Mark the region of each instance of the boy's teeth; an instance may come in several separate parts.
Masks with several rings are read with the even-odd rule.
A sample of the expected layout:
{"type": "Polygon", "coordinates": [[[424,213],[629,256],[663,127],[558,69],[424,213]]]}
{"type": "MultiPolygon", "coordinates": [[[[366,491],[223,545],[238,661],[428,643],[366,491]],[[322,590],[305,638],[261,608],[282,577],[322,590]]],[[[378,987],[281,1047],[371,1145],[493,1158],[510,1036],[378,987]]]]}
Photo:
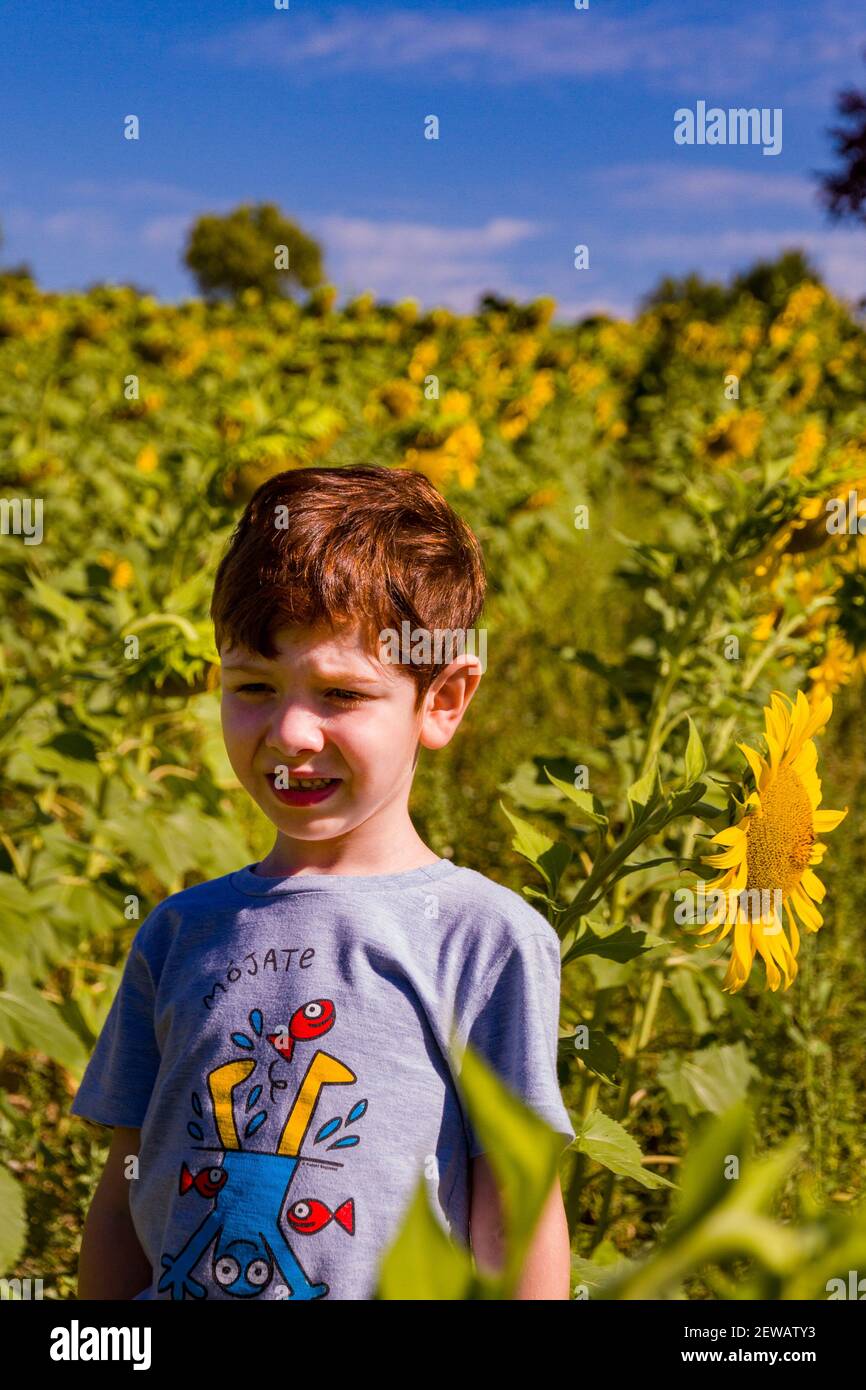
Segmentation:
{"type": "Polygon", "coordinates": [[[327,778],[320,778],[316,779],[308,778],[295,778],[289,777],[289,787],[292,789],[318,789],[323,788],[329,785],[333,779],[327,778]]]}

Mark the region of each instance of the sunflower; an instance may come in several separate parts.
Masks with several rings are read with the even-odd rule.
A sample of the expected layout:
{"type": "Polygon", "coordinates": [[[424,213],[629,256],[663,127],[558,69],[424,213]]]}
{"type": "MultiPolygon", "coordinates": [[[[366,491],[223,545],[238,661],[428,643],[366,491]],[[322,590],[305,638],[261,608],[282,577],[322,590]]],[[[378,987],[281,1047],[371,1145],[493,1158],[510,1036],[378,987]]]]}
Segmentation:
{"type": "Polygon", "coordinates": [[[741,821],[715,835],[710,843],[720,847],[704,861],[723,872],[705,888],[720,891],[724,905],[697,934],[722,928],[714,942],[700,942],[704,946],[717,944],[733,929],[733,949],[723,988],[734,994],[747,982],[757,950],[765,963],[767,988],[776,991],[783,979],[786,990],[796,977],[800,936],[797,921],[814,933],[824,924],[816,904],[825,896],[825,888],[811,867],[820,863],[827,848],[817,837],[836,828],[848,811],[818,810],[822,786],[816,774],[817,750],[812,735],[827,724],[833,709],[829,696],[810,704],[801,690],[797,692],[796,703],[777,690],[764,710],[767,758],[743,744],[738,744],[755,776],[756,789],[747,797],[741,821]],[[782,906],[790,929],[790,943],[783,928],[782,906]],[[759,914],[751,909],[759,897],[765,909],[759,914]],[[765,908],[772,901],[772,913],[765,908]]]}

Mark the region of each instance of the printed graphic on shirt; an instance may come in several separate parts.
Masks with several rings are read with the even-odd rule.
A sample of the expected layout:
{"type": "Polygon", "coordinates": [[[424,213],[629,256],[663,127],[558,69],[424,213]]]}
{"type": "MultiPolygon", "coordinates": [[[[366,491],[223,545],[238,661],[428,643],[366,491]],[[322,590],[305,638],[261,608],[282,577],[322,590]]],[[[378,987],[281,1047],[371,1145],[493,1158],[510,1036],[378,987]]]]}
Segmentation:
{"type": "MultiPolygon", "coordinates": [[[[271,1298],[311,1300],[328,1295],[328,1283],[311,1283],[288,1237],[301,1249],[333,1220],[349,1237],[354,1234],[354,1198],[348,1197],[332,1210],[314,1195],[316,1168],[341,1169],[342,1162],[311,1156],[310,1148],[323,1144],[323,1151],[350,1151],[361,1142],[358,1132],[346,1132],[367,1113],[366,1098],[353,1103],[347,1114],[329,1117],[315,1132],[305,1154],[302,1149],[318,1108],[331,1087],[356,1084],[356,1074],[343,1062],[315,1045],[333,1026],[337,1015],[331,999],[316,999],[297,1007],[286,1027],[265,1033],[263,1012],[255,1008],[247,1015],[251,1032],[233,1031],[230,1040],[245,1055],[223,1062],[206,1074],[216,1144],[193,1147],[217,1155],[194,1173],[185,1161],[180,1169],[179,1192],[190,1201],[209,1203],[209,1209],[184,1247],[177,1254],[163,1253],[158,1293],[170,1293],[173,1300],[207,1297],[207,1290],[193,1274],[210,1253],[212,1275],[217,1286],[228,1296],[254,1298],[270,1291],[271,1298]],[[300,1075],[274,1153],[242,1147],[268,1119],[267,1103],[274,1105],[300,1075]],[[305,1170],[295,1185],[298,1196],[286,1212],[287,1230],[281,1224],[281,1214],[300,1167],[305,1170]],[[264,1066],[271,1100],[263,1102],[265,1083],[252,1078],[264,1066]],[[293,1069],[292,1082],[283,1077],[286,1063],[293,1069]]],[[[204,1125],[195,1119],[186,1126],[192,1139],[205,1140],[204,1125]]],[[[194,1091],[191,1104],[200,1121],[205,1119],[200,1095],[194,1091]]]]}

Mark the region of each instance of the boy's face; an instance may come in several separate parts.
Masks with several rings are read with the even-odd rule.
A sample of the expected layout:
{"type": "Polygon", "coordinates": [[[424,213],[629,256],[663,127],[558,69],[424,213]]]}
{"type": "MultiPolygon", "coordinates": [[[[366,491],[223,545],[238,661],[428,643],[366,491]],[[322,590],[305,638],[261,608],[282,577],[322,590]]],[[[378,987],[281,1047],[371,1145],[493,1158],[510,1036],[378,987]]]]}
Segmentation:
{"type": "Polygon", "coordinates": [[[239,781],[275,826],[289,840],[316,841],[343,838],[364,825],[369,836],[405,836],[405,826],[411,828],[407,808],[418,744],[437,748],[449,742],[480,679],[480,668],[472,657],[461,656],[436,678],[418,711],[414,709],[417,687],[410,674],[397,664],[382,663],[365,649],[360,631],[284,627],[276,634],[278,656],[272,661],[241,649],[223,648],[221,718],[228,757],[239,781]],[[334,780],[330,789],[295,791],[287,785],[286,768],[293,779],[295,773],[334,780]]]}

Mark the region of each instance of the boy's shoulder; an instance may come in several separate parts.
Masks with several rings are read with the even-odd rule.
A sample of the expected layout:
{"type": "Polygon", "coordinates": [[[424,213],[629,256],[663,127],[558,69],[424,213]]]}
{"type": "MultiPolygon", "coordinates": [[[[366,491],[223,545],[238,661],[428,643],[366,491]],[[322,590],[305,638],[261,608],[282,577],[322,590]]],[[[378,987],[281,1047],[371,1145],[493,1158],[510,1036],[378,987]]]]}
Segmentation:
{"type": "Polygon", "coordinates": [[[518,893],[478,871],[467,867],[457,866],[457,872],[444,881],[442,886],[446,893],[454,895],[455,903],[459,900],[466,915],[466,923],[469,928],[485,934],[493,942],[494,937],[501,950],[518,945],[533,937],[540,938],[559,953],[559,938],[547,918],[518,893]]]}
{"type": "Polygon", "coordinates": [[[225,906],[227,900],[232,898],[233,872],[178,890],[156,903],[141,923],[131,945],[145,952],[156,951],[170,943],[181,929],[184,921],[200,918],[209,912],[225,906]]]}

